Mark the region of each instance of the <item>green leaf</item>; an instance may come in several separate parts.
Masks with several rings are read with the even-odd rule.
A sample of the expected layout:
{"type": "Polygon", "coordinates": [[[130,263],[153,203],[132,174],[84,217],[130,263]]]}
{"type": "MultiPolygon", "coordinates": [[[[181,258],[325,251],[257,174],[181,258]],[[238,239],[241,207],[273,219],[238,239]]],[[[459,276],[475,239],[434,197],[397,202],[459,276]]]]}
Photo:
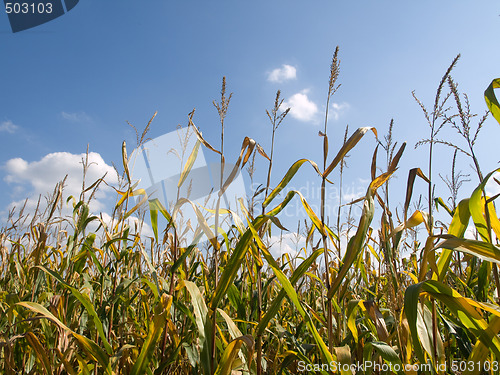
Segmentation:
{"type": "Polygon", "coordinates": [[[155,199],[149,200],[149,207],[152,227],[156,242],[158,242],[158,212],[162,213],[162,214],[169,224],[173,225],[175,229],[175,224],[172,220],[171,216],[166,209],[156,197],[155,199]]]}
{"type": "MultiPolygon", "coordinates": [[[[236,358],[243,343],[245,343],[251,350],[249,351],[253,352],[254,342],[253,338],[248,335],[244,335],[233,340],[226,348],[216,370],[215,375],[231,375],[233,363],[236,358]]],[[[248,361],[251,362],[251,355],[249,355],[248,361]]]]}
{"type": "Polygon", "coordinates": [[[448,214],[452,217],[453,217],[453,212],[446,204],[443,200],[442,198],[438,197],[439,198],[435,198],[434,200],[436,208],[437,210],[439,207],[440,206],[445,209],[448,214]]]}
{"type": "MultiPolygon", "coordinates": [[[[452,221],[448,229],[448,234],[452,235],[456,237],[462,238],[464,235],[468,225],[470,217],[469,204],[469,199],[465,199],[460,202],[456,208],[453,216],[452,221]]],[[[442,252],[437,265],[439,277],[439,281],[443,281],[446,274],[449,268],[449,266],[452,256],[452,250],[448,249],[444,249],[442,252]]]]}
{"type": "MultiPolygon", "coordinates": [[[[255,331],[256,336],[262,335],[267,326],[272,318],[274,318],[279,311],[282,301],[287,294],[286,290],[283,288],[273,300],[272,304],[268,307],[267,311],[257,326],[255,331]]],[[[308,258],[301,263],[293,273],[290,279],[291,286],[295,286],[298,281],[307,271],[311,267],[312,263],[316,260],[318,256],[322,254],[325,251],[322,249],[318,249],[311,254],[308,258]]]]}
{"type": "Polygon", "coordinates": [[[105,370],[107,374],[111,375],[111,370],[109,367],[109,356],[93,341],[83,336],[76,333],[69,328],[43,306],[37,303],[33,302],[18,302],[16,305],[22,306],[42,315],[45,318],[51,321],[57,325],[62,329],[72,334],[77,340],[82,348],[98,362],[105,370]]]}
{"type": "Polygon", "coordinates": [[[190,294],[196,320],[196,323],[198,328],[200,341],[202,347],[205,340],[205,331],[206,333],[205,324],[207,320],[208,310],[205,301],[197,285],[191,281],[183,280],[184,284],[189,293],[190,294]]]}
{"type": "Polygon", "coordinates": [[[317,330],[310,316],[303,307],[300,301],[296,291],[287,277],[281,270],[281,269],[251,224],[249,224],[249,228],[253,236],[269,265],[278,279],[283,288],[286,292],[291,301],[297,309],[300,314],[305,321],[308,328],[317,344],[324,361],[328,363],[333,362],[333,357],[317,330]]]}
{"type": "Polygon", "coordinates": [[[157,349],[157,342],[160,337],[167,320],[167,315],[170,309],[172,302],[172,296],[163,295],[159,304],[155,308],[155,313],[152,321],[149,325],[149,330],[138,357],[130,373],[132,375],[141,375],[150,370],[147,367],[157,349]]]}
{"type": "Polygon", "coordinates": [[[263,203],[263,207],[267,207],[270,203],[288,184],[303,164],[307,162],[310,164],[321,177],[321,173],[316,163],[308,159],[301,159],[297,161],[290,167],[281,181],[272,192],[271,192],[263,203]]]}
{"type": "Polygon", "coordinates": [[[374,215],[374,204],[371,190],[368,192],[363,205],[363,209],[355,236],[350,239],[342,262],[342,266],[338,273],[329,290],[327,295],[329,299],[331,299],[342,283],[355,260],[361,251],[365,242],[367,232],[374,215]]]}
{"type": "Polygon", "coordinates": [[[484,208],[483,192],[487,183],[489,179],[492,175],[500,170],[500,167],[488,174],[474,191],[469,201],[469,209],[476,228],[482,239],[486,242],[491,242],[490,233],[488,233],[488,229],[487,224],[485,218],[483,214],[484,208]]]}
{"type": "Polygon", "coordinates": [[[66,288],[71,291],[74,297],[78,299],[82,304],[91,318],[92,318],[99,335],[108,354],[111,355],[113,351],[111,346],[107,339],[103,329],[103,325],[96,312],[93,305],[88,296],[83,294],[77,289],[67,284],[59,274],[42,266],[36,266],[40,269],[54,278],[66,288]]]}
{"type": "MultiPolygon", "coordinates": [[[[460,320],[461,324],[498,357],[500,354],[500,341],[495,332],[488,329],[488,324],[476,308],[489,308],[487,306],[463,297],[453,289],[437,281],[432,280],[428,280],[409,286],[405,292],[404,309],[408,322],[412,338],[413,345],[416,355],[421,363],[426,363],[424,353],[419,338],[417,327],[417,320],[419,297],[427,294],[431,297],[444,303],[453,315],[460,320]]],[[[494,309],[487,311],[500,313],[494,309]]]]}
{"type": "Polygon", "coordinates": [[[398,355],[391,346],[384,342],[377,341],[373,341],[366,344],[364,351],[368,350],[373,349],[383,358],[385,362],[389,364],[391,369],[395,372],[400,375],[405,375],[404,366],[401,361],[398,355]]]}
{"type": "Polygon", "coordinates": [[[198,329],[201,360],[205,373],[210,375],[211,371],[210,365],[211,363],[210,352],[209,348],[211,344],[211,337],[207,336],[212,333],[212,326],[209,313],[204,299],[197,285],[190,281],[184,280],[183,282],[191,297],[191,302],[193,307],[196,323],[198,329]]]}
{"type": "MultiPolygon", "coordinates": [[[[231,254],[223,271],[214,294],[210,303],[211,310],[216,310],[221,300],[233,282],[238,273],[240,266],[253,239],[252,231],[248,228],[244,234],[240,236],[239,240],[231,254]]],[[[254,221],[253,227],[258,230],[263,224],[269,220],[267,217],[259,216],[254,221]]]]}
{"type": "MultiPolygon", "coordinates": [[[[390,165],[388,171],[375,178],[370,184],[367,191],[363,205],[363,209],[355,236],[350,239],[348,243],[346,252],[343,259],[341,268],[327,293],[327,297],[331,299],[341,285],[352,265],[362,250],[365,242],[369,227],[374,215],[374,202],[373,198],[378,188],[388,181],[388,180],[397,169],[397,164],[405,148],[406,143],[403,143],[390,165]]],[[[375,128],[366,128],[367,130],[372,130],[376,133],[375,128]]]]}
{"type": "Polygon", "coordinates": [[[481,241],[459,238],[449,235],[437,236],[446,239],[439,243],[434,249],[442,248],[459,251],[473,255],[478,257],[489,262],[493,262],[500,265],[500,249],[492,244],[481,241]]]}
{"type": "Polygon", "coordinates": [[[485,100],[488,107],[494,118],[500,123],[500,105],[497,99],[495,94],[494,89],[499,88],[500,88],[500,78],[499,78],[492,80],[492,81],[484,93],[485,100]]]}

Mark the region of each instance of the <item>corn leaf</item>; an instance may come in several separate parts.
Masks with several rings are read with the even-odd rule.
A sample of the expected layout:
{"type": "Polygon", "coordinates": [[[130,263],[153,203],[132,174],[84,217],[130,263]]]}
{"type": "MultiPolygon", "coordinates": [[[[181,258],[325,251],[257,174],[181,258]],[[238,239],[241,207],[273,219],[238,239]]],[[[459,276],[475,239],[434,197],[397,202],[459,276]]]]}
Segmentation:
{"type": "Polygon", "coordinates": [[[42,365],[45,374],[50,375],[52,374],[52,371],[50,363],[48,354],[40,342],[36,335],[31,332],[27,332],[25,337],[29,344],[34,350],[36,354],[38,360],[42,365]]]}
{"type": "Polygon", "coordinates": [[[104,332],[103,325],[96,312],[93,305],[88,296],[81,293],[80,291],[66,283],[62,277],[57,273],[42,266],[36,266],[40,269],[54,278],[62,285],[69,290],[70,290],[74,297],[78,299],[85,309],[89,315],[93,320],[99,335],[108,354],[111,355],[112,353],[112,348],[106,337],[104,332]]]}
{"type": "Polygon", "coordinates": [[[105,370],[107,374],[111,375],[111,370],[108,365],[109,365],[109,358],[105,351],[102,350],[96,343],[89,339],[83,336],[76,333],[69,328],[64,324],[50,312],[46,308],[39,304],[34,302],[18,302],[17,305],[22,306],[31,310],[41,315],[45,318],[51,321],[64,330],[72,334],[79,343],[82,348],[97,361],[105,370]]]}
{"type": "Polygon", "coordinates": [[[290,281],[282,271],[269,251],[260,238],[253,226],[250,223],[249,228],[253,236],[269,265],[272,269],[290,299],[302,317],[306,322],[308,328],[316,342],[322,356],[323,360],[329,363],[333,360],[333,358],[326,345],[319,334],[310,316],[303,307],[300,301],[296,291],[290,282],[290,281]]]}
{"type": "MultiPolygon", "coordinates": [[[[448,229],[448,234],[452,235],[461,239],[464,235],[468,225],[470,217],[469,204],[469,199],[465,199],[460,202],[456,208],[453,216],[452,221],[448,229]]],[[[449,266],[453,253],[451,249],[444,248],[442,252],[437,265],[438,269],[439,281],[443,281],[449,266]]]]}
{"type": "MultiPolygon", "coordinates": [[[[257,326],[255,332],[256,336],[262,335],[267,326],[272,318],[274,318],[278,312],[281,305],[282,301],[285,297],[287,293],[285,289],[281,289],[277,296],[273,300],[272,304],[268,308],[266,312],[257,326]]],[[[306,272],[310,267],[312,263],[316,260],[318,256],[322,254],[325,251],[322,249],[318,249],[311,254],[308,258],[301,263],[293,273],[290,279],[291,286],[294,286],[298,281],[306,272]]]]}
{"type": "MultiPolygon", "coordinates": [[[[244,335],[233,340],[226,348],[215,372],[215,375],[231,375],[233,363],[236,358],[243,343],[244,343],[249,347],[251,352],[253,351],[254,341],[252,337],[248,335],[244,335]]],[[[252,360],[250,354],[248,361],[252,360]]]]}
{"type": "Polygon", "coordinates": [[[498,78],[493,80],[487,88],[484,93],[485,100],[488,107],[494,118],[500,123],[500,105],[497,99],[495,93],[493,89],[500,88],[500,78],[498,78]]]}
{"type": "Polygon", "coordinates": [[[308,159],[300,159],[293,164],[286,173],[285,175],[278,185],[271,192],[267,197],[263,203],[263,207],[267,207],[270,203],[288,184],[298,171],[303,164],[307,162],[312,166],[319,175],[322,175],[316,163],[308,159]]]}
{"type": "Polygon", "coordinates": [[[187,160],[183,170],[179,179],[177,187],[180,188],[183,184],[188,176],[194,164],[197,157],[201,142],[198,139],[190,155],[187,160]]]}
{"type": "Polygon", "coordinates": [[[470,198],[469,203],[469,208],[471,216],[474,222],[476,228],[482,239],[487,242],[491,242],[490,233],[488,233],[488,229],[487,225],[486,220],[483,214],[484,210],[484,205],[483,192],[487,183],[489,179],[492,175],[500,170],[500,168],[493,171],[488,174],[474,191],[470,198]]]}
{"type": "Polygon", "coordinates": [[[334,159],[326,169],[322,175],[325,179],[345,156],[361,139],[365,134],[367,132],[371,130],[377,138],[377,130],[373,127],[361,127],[363,128],[358,128],[344,144],[337,154],[334,159]]]}
{"type": "Polygon", "coordinates": [[[487,329],[488,325],[481,315],[470,301],[451,288],[437,281],[432,280],[428,280],[409,286],[405,292],[404,307],[404,311],[406,315],[411,333],[414,349],[418,358],[421,363],[426,363],[419,337],[417,329],[417,320],[419,297],[427,294],[435,299],[444,303],[451,312],[463,325],[467,329],[481,342],[498,356],[500,355],[500,341],[494,332],[487,329]]]}
{"type": "Polygon", "coordinates": [[[454,236],[450,235],[437,236],[440,238],[446,238],[437,245],[434,249],[442,248],[459,251],[473,255],[478,257],[484,260],[495,263],[500,264],[500,249],[492,244],[481,241],[458,238],[454,236]]]}
{"type": "Polygon", "coordinates": [[[405,372],[403,371],[404,367],[398,355],[391,346],[384,342],[373,341],[368,343],[367,343],[364,349],[365,351],[374,350],[380,355],[385,362],[391,365],[390,368],[395,370],[398,369],[398,371],[393,371],[400,375],[405,375],[405,372]]]}
{"type": "Polygon", "coordinates": [[[170,309],[172,302],[172,296],[163,295],[159,304],[155,308],[155,313],[152,321],[149,325],[148,333],[142,347],[139,355],[130,373],[132,375],[141,375],[146,373],[148,365],[157,349],[157,342],[162,332],[167,320],[167,315],[170,309]]]}

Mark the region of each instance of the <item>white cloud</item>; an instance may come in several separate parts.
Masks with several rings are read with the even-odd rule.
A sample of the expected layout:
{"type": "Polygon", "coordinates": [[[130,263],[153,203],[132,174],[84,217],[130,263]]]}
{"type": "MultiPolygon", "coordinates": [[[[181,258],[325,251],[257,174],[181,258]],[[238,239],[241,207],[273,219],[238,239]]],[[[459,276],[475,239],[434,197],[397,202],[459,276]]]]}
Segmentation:
{"type": "MultiPolygon", "coordinates": [[[[26,198],[28,198],[26,210],[31,211],[36,207],[39,196],[45,196],[52,193],[56,184],[67,176],[63,193],[65,202],[67,197],[72,195],[78,198],[81,192],[83,175],[82,168],[82,159],[85,159],[85,154],[73,154],[65,152],[49,153],[38,161],[29,162],[21,158],[16,158],[8,160],[3,167],[6,175],[3,179],[12,187],[13,199],[19,199],[10,203],[9,208],[22,206],[26,198]]],[[[88,156],[89,165],[86,175],[86,188],[107,173],[106,181],[111,184],[117,184],[117,178],[114,168],[106,163],[98,153],[90,152],[88,156]]],[[[90,206],[91,210],[95,212],[105,209],[108,194],[114,190],[102,183],[90,206]]],[[[42,199],[41,204],[45,203],[42,199]]]]}
{"type": "Polygon", "coordinates": [[[362,181],[366,181],[367,180],[358,179],[359,183],[355,185],[354,183],[343,188],[343,194],[342,196],[343,204],[353,201],[362,197],[365,195],[367,186],[368,186],[368,183],[362,181]]]}
{"type": "Polygon", "coordinates": [[[0,123],[0,132],[6,132],[11,134],[18,130],[19,126],[15,125],[11,120],[7,120],[0,123]]]}
{"type": "MultiPolygon", "coordinates": [[[[151,226],[144,220],[139,220],[139,218],[135,216],[129,216],[124,222],[131,227],[131,233],[139,233],[141,238],[143,238],[141,242],[145,242],[145,237],[154,237],[154,233],[151,226]]],[[[115,227],[118,222],[116,218],[113,219],[108,213],[104,212],[99,214],[105,225],[109,228],[115,227]]],[[[99,224],[96,220],[90,224],[89,229],[93,231],[96,231],[99,224]]]]}
{"type": "Polygon", "coordinates": [[[281,257],[283,254],[288,253],[292,257],[296,256],[306,244],[305,242],[306,238],[302,235],[295,233],[286,233],[281,236],[273,235],[270,239],[270,245],[271,245],[269,249],[275,258],[281,257]]]}
{"type": "MultiPolygon", "coordinates": [[[[8,205],[8,211],[16,206],[18,210],[26,204],[24,210],[24,214],[33,214],[37,206],[40,197],[40,212],[46,208],[46,197],[52,194],[57,183],[61,181],[67,175],[63,192],[63,205],[62,216],[67,217],[72,215],[72,201],[66,203],[67,198],[72,195],[78,201],[82,187],[83,176],[82,167],[82,159],[86,158],[86,154],[74,154],[66,152],[49,153],[37,161],[30,162],[20,158],[9,159],[2,167],[6,175],[4,179],[9,186],[14,200],[8,205]]],[[[90,201],[90,209],[92,214],[99,216],[107,227],[117,224],[116,220],[112,219],[109,213],[116,202],[116,192],[109,186],[101,182],[94,199],[90,201]]],[[[84,185],[88,187],[106,174],[105,181],[110,185],[118,185],[118,178],[114,168],[106,163],[99,153],[92,152],[88,153],[88,168],[84,185]]],[[[141,236],[153,237],[153,231],[150,225],[135,216],[130,216],[125,221],[131,228],[131,233],[139,232],[141,236]]],[[[96,231],[101,221],[93,220],[87,228],[91,231],[96,231]]],[[[1,221],[5,220],[6,210],[1,213],[1,221]]],[[[87,192],[85,198],[88,199],[90,192],[87,192]]]]}
{"type": "Polygon", "coordinates": [[[331,107],[332,109],[332,114],[335,121],[339,120],[339,119],[350,107],[350,106],[347,102],[337,103],[334,102],[331,107]]]}
{"type": "Polygon", "coordinates": [[[486,192],[489,197],[491,197],[495,195],[500,193],[500,184],[498,184],[495,180],[495,179],[499,181],[500,181],[500,173],[496,172],[491,176],[486,185],[486,192]]]}
{"type": "Polygon", "coordinates": [[[312,101],[307,97],[308,90],[304,90],[299,93],[292,95],[289,100],[283,103],[283,108],[290,107],[290,115],[298,120],[303,121],[310,121],[314,120],[316,115],[318,112],[318,106],[312,101]]]}
{"type": "Polygon", "coordinates": [[[481,239],[480,235],[478,238],[476,238],[477,232],[475,227],[474,224],[469,224],[464,234],[464,238],[468,239],[472,239],[474,240],[479,239],[479,240],[481,239]]]}
{"type": "Polygon", "coordinates": [[[92,121],[91,117],[83,111],[71,113],[66,112],[62,111],[64,112],[61,112],[61,116],[66,120],[73,122],[77,122],[79,123],[92,121]]]}
{"type": "Polygon", "coordinates": [[[295,67],[290,65],[284,64],[281,68],[277,68],[270,72],[268,76],[268,81],[272,82],[281,83],[288,80],[296,79],[296,69],[295,67]]]}

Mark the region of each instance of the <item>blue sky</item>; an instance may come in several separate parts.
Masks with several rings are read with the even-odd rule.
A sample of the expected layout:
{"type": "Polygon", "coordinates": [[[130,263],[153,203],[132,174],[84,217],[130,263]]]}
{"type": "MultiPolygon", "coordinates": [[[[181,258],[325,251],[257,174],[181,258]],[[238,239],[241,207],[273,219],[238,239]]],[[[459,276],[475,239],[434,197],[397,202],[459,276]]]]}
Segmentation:
{"type": "MultiPolygon", "coordinates": [[[[91,178],[121,162],[121,143],[124,139],[132,150],[136,138],[127,121],[142,129],[154,112],[159,111],[149,135],[154,138],[174,130],[177,124],[185,125],[188,113],[196,107],[195,122],[208,141],[219,145],[219,122],[211,101],[219,98],[221,78],[227,76],[228,91],[234,92],[226,122],[227,159],[235,159],[244,136],[252,137],[268,151],[271,133],[265,109],[271,109],[278,88],[292,111],[278,131],[273,179],[274,186],[293,162],[302,157],[320,162],[322,141],[318,135],[324,116],[330,60],[336,45],[340,47],[341,71],[339,82],[343,85],[334,96],[329,124],[330,161],[341,143],[346,123],[352,131],[361,126],[375,126],[381,135],[386,133],[391,118],[395,119],[394,138],[409,142],[394,188],[396,201],[402,202],[408,169],[419,166],[426,172],[427,158],[424,150],[413,151],[414,144],[429,133],[424,117],[411,95],[412,90],[431,108],[438,81],[457,53],[463,54],[453,74],[461,90],[468,93],[473,111],[481,114],[486,110],[482,94],[492,79],[500,76],[500,51],[498,47],[500,5],[494,1],[421,1],[417,2],[385,1],[336,2],[323,0],[307,1],[196,1],[172,2],[153,0],[145,2],[82,0],[71,12],[49,23],[15,34],[11,33],[6,14],[0,15],[0,33],[2,56],[0,63],[1,100],[0,113],[0,185],[4,193],[0,199],[0,211],[5,212],[11,202],[39,194],[63,177],[66,170],[78,171],[78,161],[88,144],[93,157],[102,164],[91,178]],[[281,69],[281,79],[272,79],[275,69],[281,69]]],[[[351,154],[346,179],[351,189],[365,191],[375,140],[368,134],[351,154]]],[[[498,145],[499,125],[489,118],[478,141],[478,154],[485,173],[497,167],[498,158],[490,153],[498,145]]],[[[452,151],[439,146],[435,173],[449,174],[452,151]]],[[[298,187],[319,179],[312,172],[304,170],[294,184],[298,187]]],[[[256,178],[264,182],[265,163],[258,162],[256,178]]],[[[468,159],[459,158],[460,169],[470,174],[468,159]]],[[[443,136],[454,136],[454,132],[446,131],[443,136]]]]}

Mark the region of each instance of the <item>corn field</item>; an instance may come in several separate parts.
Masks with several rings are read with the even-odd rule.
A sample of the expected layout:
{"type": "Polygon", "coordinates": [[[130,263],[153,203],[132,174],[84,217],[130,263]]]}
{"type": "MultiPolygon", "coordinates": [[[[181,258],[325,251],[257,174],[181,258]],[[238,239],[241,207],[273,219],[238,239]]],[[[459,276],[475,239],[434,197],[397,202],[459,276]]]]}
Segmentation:
{"type": "MultiPolygon", "coordinates": [[[[239,156],[234,158],[224,154],[224,128],[230,100],[224,78],[220,101],[214,103],[220,117],[221,145],[210,144],[195,124],[194,111],[187,117],[198,146],[220,157],[222,167],[229,158],[236,160],[232,173],[222,176],[216,207],[200,207],[181,195],[171,208],[150,197],[132,180],[126,144],[122,146],[123,171],[111,222],[90,211],[88,204],[105,179],[96,180],[77,197],[64,198],[64,180],[57,185],[46,206],[33,213],[12,210],[0,233],[0,373],[5,374],[296,374],[301,373],[382,374],[500,374],[500,279],[497,266],[500,262],[500,222],[495,207],[496,196],[487,196],[486,183],[499,183],[493,170],[482,173],[474,145],[490,113],[500,123],[500,107],[493,90],[500,86],[500,79],[494,80],[484,93],[489,112],[478,118],[471,112],[467,96],[460,93],[451,73],[458,60],[457,55],[439,83],[434,102],[429,108],[414,95],[430,134],[416,145],[429,164],[407,171],[397,169],[407,144],[398,145],[392,138],[392,122],[388,135],[380,139],[376,128],[364,127],[346,134],[343,144],[336,152],[329,150],[328,111],[320,135],[323,151],[322,161],[299,159],[286,172],[273,170],[274,144],[288,113],[278,90],[273,108],[269,111],[271,149],[265,150],[254,139],[244,138],[239,156]],[[365,137],[373,138],[370,177],[364,197],[345,204],[361,207],[362,213],[357,222],[336,220],[326,215],[327,198],[334,176],[341,178],[348,153],[355,153],[358,142],[365,137]],[[291,201],[298,202],[307,216],[305,246],[294,255],[273,256],[269,241],[271,233],[289,233],[279,216],[291,201]],[[219,207],[222,193],[231,185],[237,173],[252,165],[256,157],[268,165],[267,179],[251,198],[241,199],[241,214],[219,207]],[[287,189],[305,168],[313,168],[321,185],[320,207],[316,211],[299,191],[287,189]],[[454,152],[452,174],[445,182],[449,192],[437,183],[432,161],[437,147],[454,152]],[[392,213],[388,185],[395,173],[407,181],[403,210],[392,213]],[[454,170],[457,154],[468,158],[474,167],[475,190],[458,192],[464,176],[454,170]],[[195,211],[197,222],[181,228],[175,218],[183,208],[195,211]],[[458,141],[442,140],[438,133],[444,126],[456,130],[458,141]],[[230,216],[233,224],[228,231],[221,230],[218,217],[230,216]],[[153,236],[145,236],[141,231],[142,220],[150,220],[153,236]],[[62,206],[70,206],[72,216],[59,216],[62,206]],[[271,186],[271,175],[282,178],[276,186],[271,186]],[[425,186],[426,194],[413,193],[417,186],[425,186]],[[190,243],[182,241],[189,231],[195,240],[190,243]],[[208,224],[207,216],[215,216],[215,225],[208,224]],[[136,214],[141,220],[129,221],[136,214]]],[[[339,56],[336,48],[330,67],[326,108],[338,88],[339,56]]],[[[178,187],[189,183],[189,174],[198,152],[190,152],[180,172],[178,187]]],[[[154,115],[138,142],[144,140],[154,115]]]]}

